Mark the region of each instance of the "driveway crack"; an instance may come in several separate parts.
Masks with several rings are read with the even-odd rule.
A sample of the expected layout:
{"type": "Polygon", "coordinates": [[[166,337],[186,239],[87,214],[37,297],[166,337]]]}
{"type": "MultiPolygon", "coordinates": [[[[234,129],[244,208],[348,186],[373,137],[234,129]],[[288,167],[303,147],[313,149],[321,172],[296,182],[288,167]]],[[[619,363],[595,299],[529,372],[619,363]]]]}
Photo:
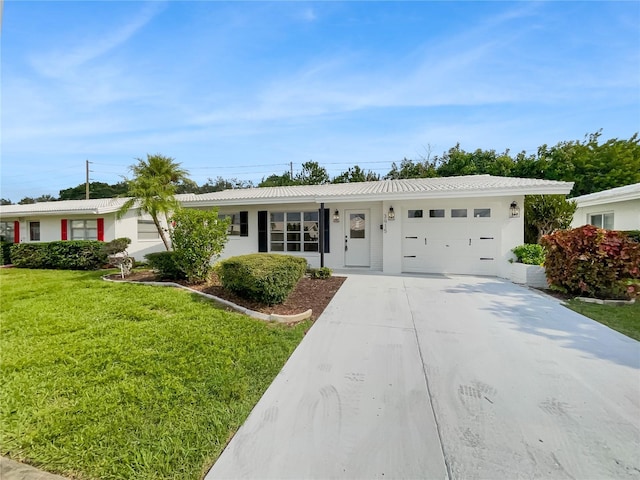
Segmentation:
{"type": "Polygon", "coordinates": [[[411,306],[411,302],[407,290],[406,282],[403,279],[404,290],[411,315],[411,319],[413,326],[413,330],[421,362],[423,374],[431,408],[436,428],[439,443],[446,469],[447,479],[451,480],[453,478],[447,454],[446,455],[440,424],[434,407],[430,384],[425,365],[425,363],[421,345],[419,341],[415,319],[411,306]]]}

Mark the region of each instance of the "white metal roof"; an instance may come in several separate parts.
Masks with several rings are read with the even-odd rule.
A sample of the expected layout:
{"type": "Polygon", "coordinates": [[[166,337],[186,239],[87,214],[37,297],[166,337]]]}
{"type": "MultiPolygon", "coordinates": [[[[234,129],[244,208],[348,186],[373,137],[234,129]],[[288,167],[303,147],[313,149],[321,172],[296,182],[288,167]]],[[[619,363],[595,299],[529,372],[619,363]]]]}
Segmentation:
{"type": "Polygon", "coordinates": [[[125,198],[107,198],[105,199],[70,200],[47,202],[40,202],[32,204],[20,205],[6,205],[0,206],[0,217],[12,217],[42,215],[87,214],[92,214],[96,215],[115,212],[129,199],[125,198]]]}
{"type": "Polygon", "coordinates": [[[610,189],[573,198],[576,202],[578,207],[584,207],[616,202],[640,199],[640,183],[639,183],[629,185],[610,189]]]}
{"type": "Polygon", "coordinates": [[[536,179],[476,175],[471,176],[427,178],[336,184],[237,189],[198,195],[189,195],[181,196],[180,201],[187,205],[234,205],[272,203],[324,202],[349,201],[353,202],[379,200],[416,199],[538,194],[568,194],[573,186],[572,182],[553,181],[536,179]]]}
{"type": "MultiPolygon", "coordinates": [[[[573,186],[572,182],[553,181],[537,179],[476,175],[470,176],[429,178],[379,181],[354,183],[236,189],[204,194],[184,194],[175,196],[184,206],[204,206],[291,203],[313,203],[346,201],[355,202],[359,201],[471,197],[478,197],[535,194],[568,194],[573,186]]],[[[38,203],[27,205],[16,205],[0,206],[0,217],[72,214],[103,214],[117,211],[127,199],[122,197],[111,199],[77,200],[38,203]]]]}

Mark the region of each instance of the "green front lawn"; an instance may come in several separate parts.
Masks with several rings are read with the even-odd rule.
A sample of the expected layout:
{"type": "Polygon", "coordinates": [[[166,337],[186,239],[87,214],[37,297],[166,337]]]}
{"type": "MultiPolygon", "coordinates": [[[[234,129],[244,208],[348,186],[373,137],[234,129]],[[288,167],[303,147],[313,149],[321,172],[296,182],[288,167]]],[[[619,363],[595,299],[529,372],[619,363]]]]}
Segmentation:
{"type": "Polygon", "coordinates": [[[300,341],[309,323],[291,327],[265,323],[215,308],[214,304],[181,290],[101,281],[101,272],[83,272],[0,269],[0,374],[0,454],[24,461],[49,471],[84,479],[198,479],[210,467],[300,341]]]}
{"type": "Polygon", "coordinates": [[[630,337],[640,341],[640,301],[636,300],[635,304],[619,306],[609,305],[603,305],[587,303],[574,299],[566,302],[566,305],[573,310],[630,337]]]}

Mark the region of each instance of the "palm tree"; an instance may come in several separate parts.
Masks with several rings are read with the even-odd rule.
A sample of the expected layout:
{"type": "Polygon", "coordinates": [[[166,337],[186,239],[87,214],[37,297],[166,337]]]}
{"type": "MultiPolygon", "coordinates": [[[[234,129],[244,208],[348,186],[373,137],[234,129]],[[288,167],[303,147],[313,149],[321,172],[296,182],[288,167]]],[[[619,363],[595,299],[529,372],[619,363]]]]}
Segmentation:
{"type": "Polygon", "coordinates": [[[146,160],[138,158],[136,163],[129,168],[133,174],[133,179],[125,179],[128,189],[127,194],[129,198],[117,212],[117,217],[121,219],[133,206],[137,207],[139,216],[145,213],[150,215],[167,250],[171,248],[164,229],[160,221],[162,216],[166,220],[169,213],[178,208],[179,204],[175,198],[176,190],[179,184],[190,181],[188,177],[188,171],[180,167],[180,163],[176,163],[175,159],[158,154],[154,155],[148,155],[146,160]]]}

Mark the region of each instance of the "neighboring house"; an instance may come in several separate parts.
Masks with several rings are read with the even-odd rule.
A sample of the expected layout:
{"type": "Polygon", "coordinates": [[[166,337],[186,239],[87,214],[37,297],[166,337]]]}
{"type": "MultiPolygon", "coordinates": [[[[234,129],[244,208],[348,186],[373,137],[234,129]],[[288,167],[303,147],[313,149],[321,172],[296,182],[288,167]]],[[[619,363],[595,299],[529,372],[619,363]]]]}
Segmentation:
{"type": "MultiPolygon", "coordinates": [[[[476,274],[510,277],[511,248],[523,243],[523,203],[525,194],[567,194],[573,186],[570,182],[477,175],[473,176],[415,179],[339,184],[240,189],[197,195],[179,195],[175,197],[187,208],[203,208],[219,207],[220,214],[232,216],[231,234],[222,258],[254,252],[286,253],[305,257],[312,266],[323,265],[334,269],[361,268],[393,274],[402,272],[476,274]]],[[[152,239],[150,226],[132,212],[119,221],[114,216],[124,199],[42,203],[32,205],[0,207],[0,221],[16,223],[21,241],[46,241],[84,237],[106,240],[126,236],[133,240],[129,252],[140,260],[147,252],[163,250],[158,238],[152,239]],[[35,224],[39,235],[31,235],[35,224]],[[77,226],[78,235],[71,233],[77,226]]]]}
{"type": "Polygon", "coordinates": [[[587,224],[611,230],[640,230],[640,183],[638,183],[573,198],[576,202],[577,206],[571,226],[575,228],[587,224]]]}

